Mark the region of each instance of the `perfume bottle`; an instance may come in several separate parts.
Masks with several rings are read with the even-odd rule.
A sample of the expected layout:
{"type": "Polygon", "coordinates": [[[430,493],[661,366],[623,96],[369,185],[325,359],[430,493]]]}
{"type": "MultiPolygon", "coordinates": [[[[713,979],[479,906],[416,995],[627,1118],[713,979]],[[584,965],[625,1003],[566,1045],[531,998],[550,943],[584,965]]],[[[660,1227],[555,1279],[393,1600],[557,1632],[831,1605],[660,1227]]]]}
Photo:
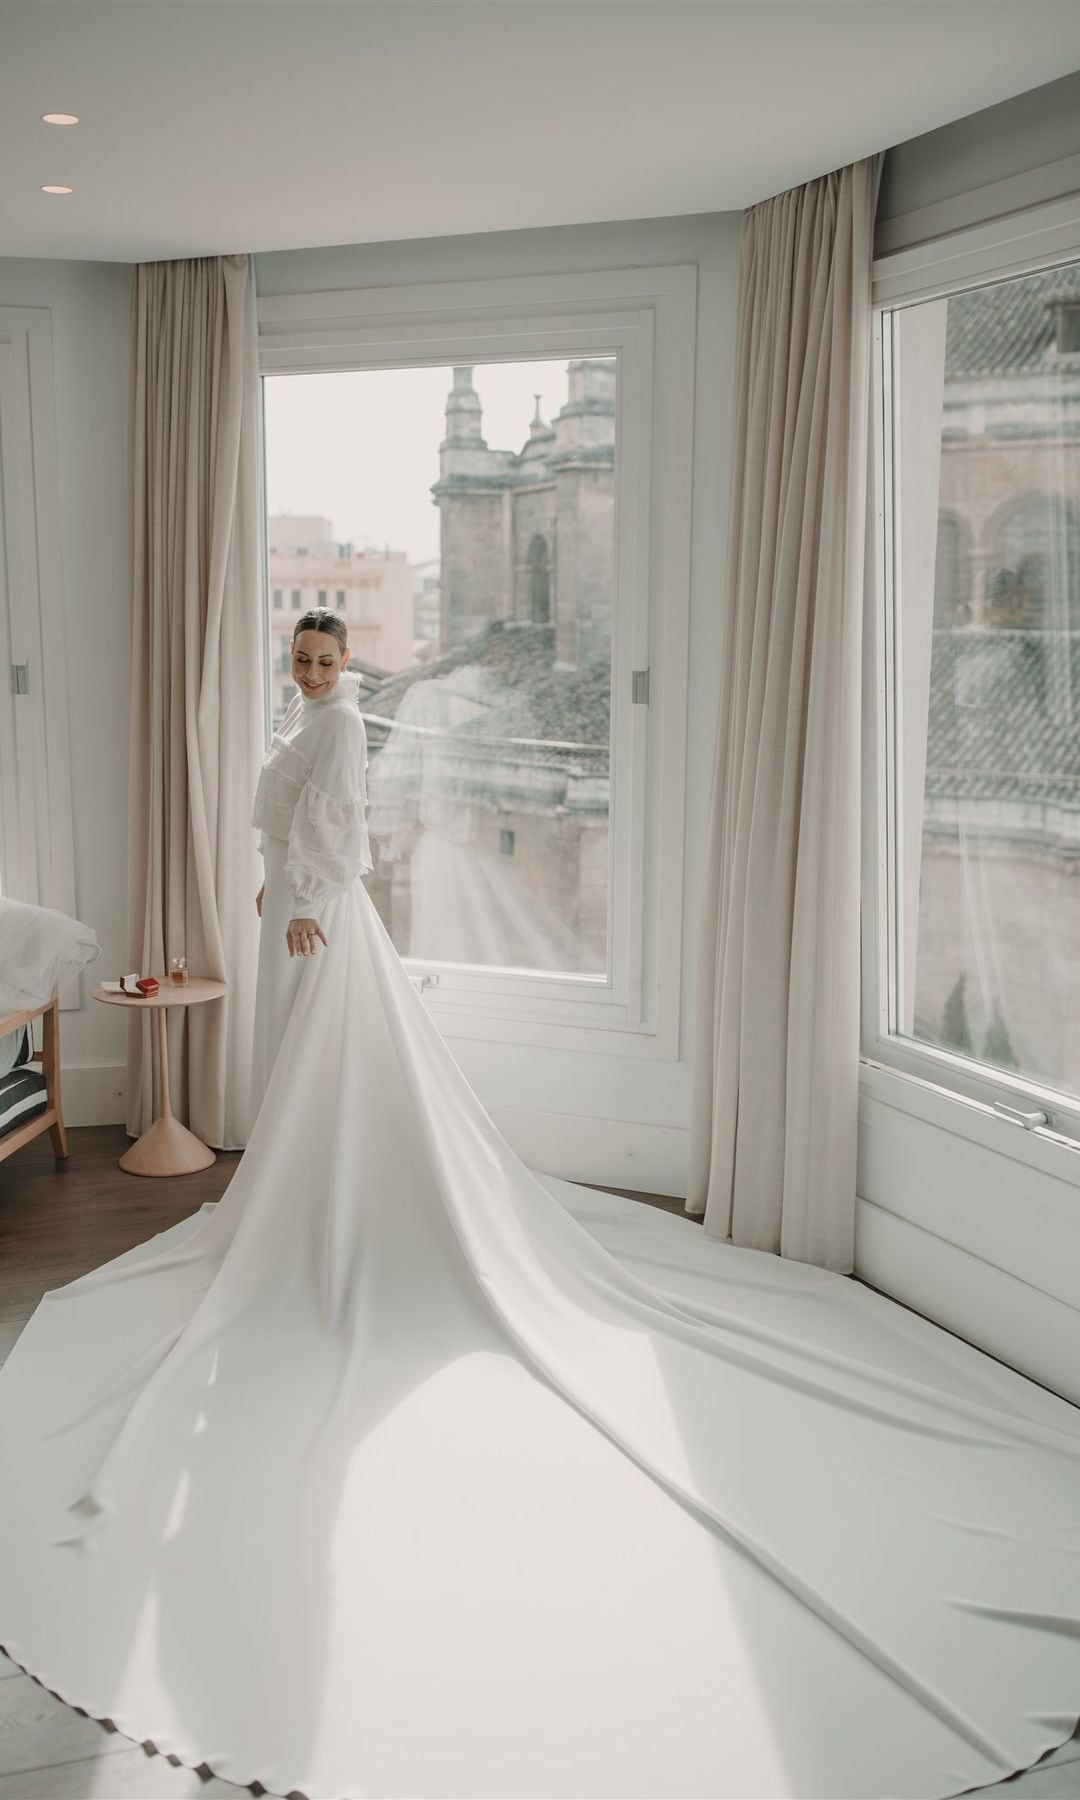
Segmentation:
{"type": "Polygon", "coordinates": [[[169,975],[171,984],[178,986],[189,985],[189,973],[185,956],[179,956],[171,959],[169,975]]]}

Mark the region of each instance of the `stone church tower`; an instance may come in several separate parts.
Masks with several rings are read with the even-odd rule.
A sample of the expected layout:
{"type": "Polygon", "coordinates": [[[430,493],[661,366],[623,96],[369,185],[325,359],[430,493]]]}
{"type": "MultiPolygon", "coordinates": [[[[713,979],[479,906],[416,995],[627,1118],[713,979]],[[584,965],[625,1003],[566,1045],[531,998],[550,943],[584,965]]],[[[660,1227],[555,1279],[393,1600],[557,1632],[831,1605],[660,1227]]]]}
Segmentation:
{"type": "Polygon", "coordinates": [[[441,652],[450,651],[497,619],[554,625],[554,665],[572,669],[609,655],[614,544],[615,359],[579,359],[568,364],[568,400],[550,426],[536,413],[522,452],[488,448],[481,432],[481,405],[472,383],[472,366],[456,367],[446,410],[446,436],[440,447],[440,477],[431,490],[441,513],[441,652]]]}

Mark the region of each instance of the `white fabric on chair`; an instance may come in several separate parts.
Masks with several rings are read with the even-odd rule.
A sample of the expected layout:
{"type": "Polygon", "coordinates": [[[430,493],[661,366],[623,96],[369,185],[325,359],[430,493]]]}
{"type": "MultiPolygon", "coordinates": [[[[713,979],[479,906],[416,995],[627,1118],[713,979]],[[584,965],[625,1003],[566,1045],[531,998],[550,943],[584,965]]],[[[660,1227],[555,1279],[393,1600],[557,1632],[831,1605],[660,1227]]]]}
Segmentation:
{"type": "Polygon", "coordinates": [[[0,896],[0,1017],[46,1004],[54,994],[60,980],[100,956],[101,948],[93,928],[58,910],[0,896]]]}

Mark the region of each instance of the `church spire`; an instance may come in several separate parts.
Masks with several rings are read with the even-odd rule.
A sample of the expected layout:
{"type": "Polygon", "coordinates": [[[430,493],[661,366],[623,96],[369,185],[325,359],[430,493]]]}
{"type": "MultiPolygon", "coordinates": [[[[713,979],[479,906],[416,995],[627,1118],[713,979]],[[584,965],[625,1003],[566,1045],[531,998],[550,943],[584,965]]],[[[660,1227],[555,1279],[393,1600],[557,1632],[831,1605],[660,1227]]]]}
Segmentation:
{"type": "Polygon", "coordinates": [[[456,446],[487,448],[481,433],[481,403],[472,383],[473,365],[453,367],[454,384],[446,402],[446,437],[443,447],[456,446]]]}

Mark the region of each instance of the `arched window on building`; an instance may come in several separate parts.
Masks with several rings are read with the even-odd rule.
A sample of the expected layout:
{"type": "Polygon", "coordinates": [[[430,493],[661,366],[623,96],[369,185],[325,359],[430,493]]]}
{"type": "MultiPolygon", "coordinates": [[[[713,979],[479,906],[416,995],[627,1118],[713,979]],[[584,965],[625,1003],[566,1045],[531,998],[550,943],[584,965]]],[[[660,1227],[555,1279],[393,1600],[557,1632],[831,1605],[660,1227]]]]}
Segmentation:
{"type": "Polygon", "coordinates": [[[545,539],[539,532],[531,540],[527,556],[529,603],[529,615],[531,622],[545,624],[550,622],[550,570],[547,544],[545,539]]]}
{"type": "Polygon", "coordinates": [[[1080,629],[1080,521],[1074,508],[1058,496],[1043,493],[1026,496],[1001,516],[994,540],[994,559],[990,569],[987,596],[988,622],[994,626],[1017,629],[1080,629]]]}
{"type": "Polygon", "coordinates": [[[933,621],[935,627],[955,627],[970,623],[971,579],[970,554],[970,534],[963,520],[955,513],[943,510],[938,516],[934,585],[933,621]]]}

